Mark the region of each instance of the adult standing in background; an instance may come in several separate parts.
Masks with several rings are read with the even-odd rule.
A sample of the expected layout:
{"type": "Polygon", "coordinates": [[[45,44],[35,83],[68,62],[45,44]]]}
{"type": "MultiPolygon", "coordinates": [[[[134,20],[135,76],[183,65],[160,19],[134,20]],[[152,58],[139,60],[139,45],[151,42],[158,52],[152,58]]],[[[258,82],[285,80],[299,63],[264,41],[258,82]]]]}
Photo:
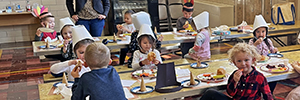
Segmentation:
{"type": "Polygon", "coordinates": [[[109,0],[75,0],[76,8],[74,11],[74,7],[73,0],[66,0],[66,5],[70,15],[72,18],[72,19],[76,21],[75,25],[84,25],[93,37],[97,37],[101,36],[105,23],[105,19],[108,13],[110,8],[110,4],[109,0]]]}

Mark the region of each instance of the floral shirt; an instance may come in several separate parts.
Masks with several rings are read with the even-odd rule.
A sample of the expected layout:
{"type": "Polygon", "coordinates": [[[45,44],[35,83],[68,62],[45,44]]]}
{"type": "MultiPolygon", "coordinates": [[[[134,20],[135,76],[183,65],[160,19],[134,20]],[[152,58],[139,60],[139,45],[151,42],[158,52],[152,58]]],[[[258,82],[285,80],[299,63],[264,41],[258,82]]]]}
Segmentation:
{"type": "MultiPolygon", "coordinates": [[[[264,40],[261,44],[260,44],[256,46],[258,50],[258,52],[262,55],[267,55],[272,52],[274,51],[274,47],[272,41],[271,40],[267,38],[268,41],[270,45],[270,47],[267,46],[264,40]]],[[[250,45],[253,45],[254,44],[253,39],[250,39],[249,42],[250,45]]]]}

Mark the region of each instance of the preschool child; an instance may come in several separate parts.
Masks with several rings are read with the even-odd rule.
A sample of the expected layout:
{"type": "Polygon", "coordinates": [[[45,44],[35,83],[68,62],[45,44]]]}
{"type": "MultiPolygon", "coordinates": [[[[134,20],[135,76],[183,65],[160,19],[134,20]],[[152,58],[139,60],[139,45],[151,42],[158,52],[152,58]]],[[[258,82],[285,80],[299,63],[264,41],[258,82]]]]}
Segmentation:
{"type": "Polygon", "coordinates": [[[55,40],[57,36],[57,32],[54,29],[55,23],[55,19],[53,15],[49,12],[44,12],[39,15],[41,16],[39,16],[42,27],[44,27],[54,30],[54,32],[43,32],[40,30],[38,28],[35,36],[35,41],[43,41],[48,37],[49,37],[53,40],[54,38],[55,40]]]}
{"type": "Polygon", "coordinates": [[[96,42],[91,44],[86,48],[86,53],[84,54],[87,65],[91,68],[91,71],[83,74],[80,78],[80,76],[79,72],[82,67],[76,68],[73,69],[71,75],[75,78],[75,82],[72,87],[72,100],[83,100],[88,96],[90,97],[89,100],[127,100],[124,93],[120,78],[118,73],[114,68],[113,66],[109,66],[110,58],[110,50],[103,44],[98,42],[97,44],[96,42]]]}
{"type": "Polygon", "coordinates": [[[137,69],[151,69],[155,68],[155,66],[163,62],[160,56],[160,52],[159,51],[155,49],[155,41],[156,41],[155,37],[151,28],[148,24],[143,24],[140,29],[137,38],[138,44],[140,48],[140,50],[136,50],[133,55],[132,66],[132,68],[136,70],[137,69]]]}
{"type": "MultiPolygon", "coordinates": [[[[72,40],[73,38],[73,48],[74,52],[76,55],[78,59],[64,61],[64,62],[57,63],[51,66],[50,69],[51,73],[55,74],[59,74],[65,72],[69,74],[67,74],[68,78],[68,81],[74,81],[74,79],[71,74],[71,72],[79,60],[80,61],[83,63],[85,62],[84,55],[86,48],[89,44],[93,43],[94,41],[92,37],[84,26],[80,25],[79,25],[72,28],[73,35],[72,40]]],[[[84,64],[79,73],[81,75],[86,72],[89,72],[90,70],[91,69],[87,66],[85,65],[84,64]]]]}
{"type": "Polygon", "coordinates": [[[132,19],[131,15],[135,13],[131,10],[127,10],[129,11],[126,11],[124,15],[124,21],[126,22],[121,25],[118,25],[116,26],[118,31],[117,34],[118,37],[120,34],[127,33],[131,33],[136,31],[136,29],[133,23],[132,24],[132,19]]]}
{"type": "Polygon", "coordinates": [[[194,18],[193,17],[197,31],[199,31],[196,37],[196,40],[194,44],[194,47],[190,48],[188,55],[185,56],[185,58],[189,58],[190,57],[195,60],[204,60],[209,59],[211,55],[210,50],[210,36],[208,28],[209,24],[209,13],[205,11],[203,12],[194,18]]]}
{"type": "Polygon", "coordinates": [[[262,15],[256,15],[255,18],[253,28],[254,31],[253,32],[254,38],[249,40],[249,44],[252,45],[256,46],[258,50],[258,52],[262,55],[266,55],[270,53],[275,53],[279,50],[278,49],[274,47],[272,42],[268,37],[267,39],[268,31],[268,26],[262,15]]]}
{"type": "Polygon", "coordinates": [[[237,43],[233,48],[228,51],[229,57],[229,61],[233,63],[238,69],[231,74],[228,80],[227,87],[227,92],[229,96],[226,95],[222,93],[212,89],[207,90],[201,98],[200,100],[261,100],[262,94],[264,99],[265,100],[273,100],[273,98],[267,81],[265,77],[262,73],[258,72],[254,66],[251,66],[261,57],[260,55],[257,51],[255,46],[244,43],[237,43]]]}
{"type": "Polygon", "coordinates": [[[76,25],[71,21],[72,20],[68,17],[60,19],[60,31],[62,32],[60,32],[64,40],[63,43],[64,46],[61,49],[62,57],[66,59],[67,60],[73,59],[74,57],[72,49],[72,27],[76,25]]]}

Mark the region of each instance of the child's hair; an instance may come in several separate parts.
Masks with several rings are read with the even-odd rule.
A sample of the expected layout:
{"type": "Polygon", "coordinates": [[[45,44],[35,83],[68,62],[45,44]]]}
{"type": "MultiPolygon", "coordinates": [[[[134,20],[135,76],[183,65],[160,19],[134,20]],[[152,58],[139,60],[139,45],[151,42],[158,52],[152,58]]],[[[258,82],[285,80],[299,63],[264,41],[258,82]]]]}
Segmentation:
{"type": "Polygon", "coordinates": [[[239,43],[237,44],[232,48],[228,51],[229,57],[229,61],[232,62],[233,62],[236,54],[240,52],[245,53],[246,53],[252,57],[252,58],[256,58],[256,60],[259,60],[261,56],[257,51],[257,48],[255,46],[247,44],[248,43],[239,43]]]}
{"type": "MultiPolygon", "coordinates": [[[[264,39],[264,41],[269,49],[270,49],[270,43],[269,45],[267,34],[268,36],[268,28],[267,27],[263,27],[266,28],[266,39],[264,39]]],[[[258,28],[257,29],[253,31],[254,38],[253,39],[253,43],[255,43],[257,39],[256,36],[256,32],[258,28]]]]}
{"type": "Polygon", "coordinates": [[[76,52],[77,49],[84,45],[90,44],[94,42],[94,40],[88,39],[84,39],[80,41],[75,44],[74,49],[75,54],[77,55],[76,52]]]}
{"type": "Polygon", "coordinates": [[[130,10],[127,10],[124,14],[124,15],[127,14],[132,14],[130,15],[134,14],[134,11],[130,10]]]}
{"type": "Polygon", "coordinates": [[[141,35],[138,39],[138,43],[141,49],[143,49],[141,46],[141,41],[144,39],[148,39],[150,44],[152,45],[152,51],[155,47],[155,43],[156,45],[155,39],[150,35],[141,35]]]}
{"type": "Polygon", "coordinates": [[[65,27],[74,26],[72,25],[67,25],[63,26],[63,27],[60,31],[60,33],[64,39],[63,33],[63,30],[65,27]]]}
{"type": "Polygon", "coordinates": [[[185,8],[186,7],[193,7],[193,4],[189,2],[188,2],[184,4],[183,7],[183,11],[192,12],[193,12],[194,9],[192,8],[193,9],[185,8]]]}
{"type": "Polygon", "coordinates": [[[90,44],[86,49],[84,57],[89,67],[94,68],[100,68],[107,67],[110,61],[110,50],[102,43],[98,42],[96,43],[97,42],[90,44]]]}
{"type": "Polygon", "coordinates": [[[49,14],[49,12],[44,12],[40,14],[40,16],[46,15],[47,16],[45,16],[40,18],[41,23],[42,22],[48,20],[46,19],[50,17],[54,18],[54,16],[50,14],[51,15],[47,15],[45,14],[49,14]]]}

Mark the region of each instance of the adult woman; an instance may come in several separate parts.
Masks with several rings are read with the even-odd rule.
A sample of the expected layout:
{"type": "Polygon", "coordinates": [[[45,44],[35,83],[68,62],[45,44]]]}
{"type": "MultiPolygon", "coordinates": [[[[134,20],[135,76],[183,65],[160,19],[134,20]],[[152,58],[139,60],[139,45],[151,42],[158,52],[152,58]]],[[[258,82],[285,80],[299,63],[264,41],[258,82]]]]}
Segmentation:
{"type": "Polygon", "coordinates": [[[73,0],[66,0],[66,5],[68,9],[69,13],[72,18],[72,19],[76,21],[76,25],[84,25],[93,37],[97,37],[101,36],[103,28],[105,23],[105,19],[108,13],[110,8],[110,4],[109,0],[75,0],[76,8],[74,11],[74,7],[73,0]]]}

